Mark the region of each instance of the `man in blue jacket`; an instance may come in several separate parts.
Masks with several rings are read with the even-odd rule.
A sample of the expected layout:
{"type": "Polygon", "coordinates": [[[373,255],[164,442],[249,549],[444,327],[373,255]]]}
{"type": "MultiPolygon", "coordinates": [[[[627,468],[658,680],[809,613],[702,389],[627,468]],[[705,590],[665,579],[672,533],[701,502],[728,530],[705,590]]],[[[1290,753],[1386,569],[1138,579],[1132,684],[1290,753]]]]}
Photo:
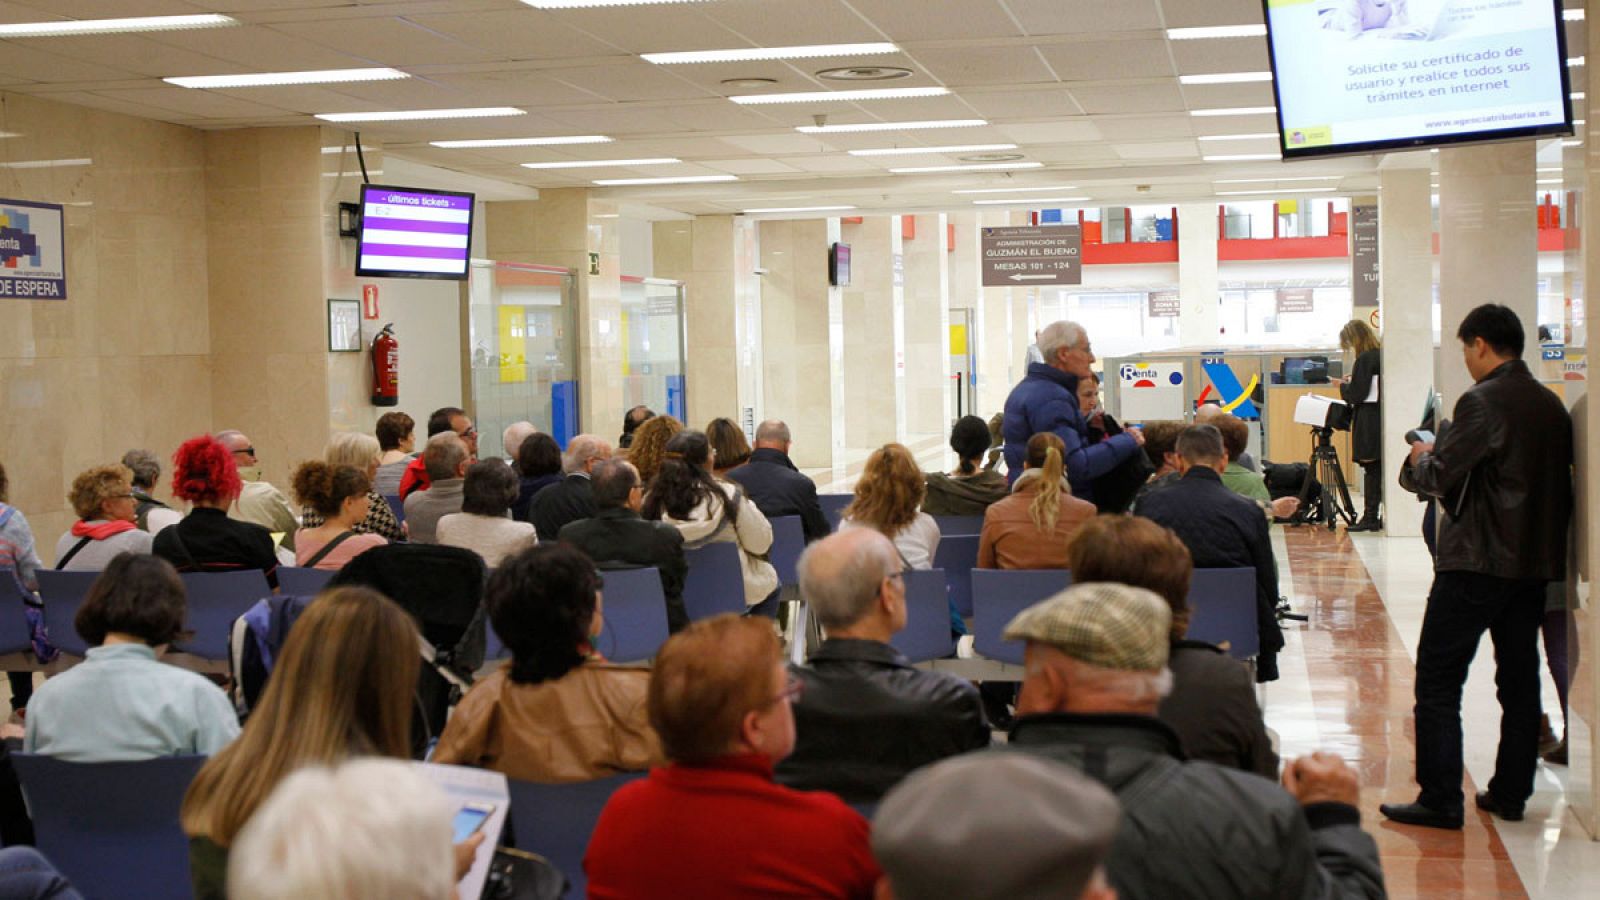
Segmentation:
{"type": "Polygon", "coordinates": [[[1065,444],[1065,463],[1073,495],[1093,502],[1093,482],[1139,452],[1144,440],[1142,432],[1133,428],[1099,443],[1091,442],[1076,393],[1079,378],[1091,374],[1095,359],[1086,331],[1076,323],[1064,320],[1049,324],[1039,334],[1037,346],[1045,362],[1030,364],[1023,380],[1012,390],[1005,403],[1002,430],[1009,481],[1013,482],[1022,471],[1027,441],[1038,432],[1052,432],[1065,444]]]}

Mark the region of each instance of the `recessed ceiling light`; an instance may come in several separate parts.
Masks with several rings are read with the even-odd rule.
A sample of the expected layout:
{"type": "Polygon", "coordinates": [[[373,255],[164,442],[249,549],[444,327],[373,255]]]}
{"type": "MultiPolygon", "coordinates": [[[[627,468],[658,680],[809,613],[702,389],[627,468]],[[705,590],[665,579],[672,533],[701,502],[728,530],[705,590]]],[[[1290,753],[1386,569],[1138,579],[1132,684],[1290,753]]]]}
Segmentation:
{"type": "Polygon", "coordinates": [[[1226,84],[1264,82],[1273,80],[1271,72],[1261,71],[1259,72],[1241,72],[1180,75],[1179,80],[1181,84],[1189,85],[1208,84],[1226,84]]]}
{"type": "Polygon", "coordinates": [[[735,78],[723,79],[720,83],[726,86],[750,89],[760,88],[777,84],[777,79],[764,77],[751,77],[747,78],[735,78]]]}
{"type": "Polygon", "coordinates": [[[858,156],[879,156],[940,153],[961,153],[1016,149],[1017,145],[1013,143],[998,143],[996,144],[975,144],[926,147],[880,148],[848,151],[849,155],[858,156]]]}
{"type": "Polygon", "coordinates": [[[1007,162],[1024,158],[1024,154],[1007,152],[989,152],[987,153],[977,153],[957,156],[957,159],[963,162],[977,163],[988,162],[1007,162]]]}
{"type": "Polygon", "coordinates": [[[952,193],[965,195],[976,194],[1021,193],[1026,192],[1039,193],[1051,191],[1066,191],[1076,189],[1071,185],[1056,185],[1054,186],[1041,186],[971,189],[963,189],[953,190],[952,193]]]}
{"type": "Polygon", "coordinates": [[[783,104],[814,102],[853,101],[918,98],[949,95],[948,89],[941,87],[921,87],[917,88],[890,88],[832,91],[803,92],[757,95],[738,95],[727,98],[734,102],[743,105],[783,104]]]}
{"type": "Polygon", "coordinates": [[[316,114],[316,118],[332,122],[355,122],[400,121],[513,116],[526,115],[525,111],[512,107],[482,107],[480,108],[457,108],[410,110],[378,112],[316,114]]]}
{"type": "Polygon", "coordinates": [[[1344,176],[1305,176],[1283,177],[1257,178],[1213,179],[1213,184],[1238,184],[1261,183],[1294,182],[1320,181],[1327,180],[1341,180],[1344,176]]]}
{"type": "Polygon", "coordinates": [[[1566,21],[1581,21],[1585,19],[1585,10],[1580,8],[1578,9],[1565,9],[1563,12],[1563,19],[1566,21]]]}
{"type": "Polygon", "coordinates": [[[1257,133],[1215,135],[1198,136],[1198,140],[1203,142],[1260,139],[1275,139],[1277,136],[1276,132],[1261,132],[1257,133]]]}
{"type": "Polygon", "coordinates": [[[1281,156],[1277,153],[1269,154],[1230,154],[1202,156],[1202,160],[1206,162],[1234,162],[1280,160],[1281,156]]]}
{"type": "Polygon", "coordinates": [[[728,182],[738,180],[737,176],[731,175],[705,175],[701,176],[688,176],[652,178],[602,179],[593,181],[594,185],[607,186],[653,185],[728,182]]]}
{"type": "Polygon", "coordinates": [[[999,199],[977,200],[973,201],[974,205],[1033,205],[1078,203],[1089,201],[1089,196],[1077,197],[1042,198],[1024,199],[999,199]]]}
{"type": "Polygon", "coordinates": [[[606,167],[645,166],[681,163],[681,159],[668,157],[666,158],[649,158],[569,161],[525,163],[520,166],[531,169],[560,169],[606,167]]]}
{"type": "Polygon", "coordinates": [[[1216,192],[1216,196],[1270,195],[1334,192],[1335,189],[1331,187],[1321,188],[1269,189],[1253,190],[1223,191],[1216,192]]]}
{"type": "Polygon", "coordinates": [[[820,70],[815,73],[817,77],[826,80],[858,82],[869,81],[884,81],[910,77],[914,72],[909,68],[889,66],[846,66],[820,70]]]}
{"type": "Polygon", "coordinates": [[[375,81],[398,80],[409,78],[407,73],[391,68],[380,67],[331,70],[260,73],[250,74],[172,77],[162,78],[164,82],[187,88],[198,89],[216,89],[375,81]]]}
{"type": "Polygon", "coordinates": [[[1247,24],[1247,25],[1168,28],[1166,34],[1169,40],[1211,39],[1266,36],[1267,30],[1265,24],[1247,24]]]}
{"type": "Polygon", "coordinates": [[[621,6],[664,5],[693,2],[706,2],[706,0],[520,0],[525,4],[538,9],[577,9],[621,6]]]}
{"type": "Polygon", "coordinates": [[[844,211],[853,210],[858,207],[847,205],[832,205],[830,206],[790,207],[768,208],[756,208],[742,210],[748,214],[773,213],[787,213],[833,211],[844,211]]]}
{"type": "Polygon", "coordinates": [[[951,120],[927,120],[900,122],[800,126],[795,129],[801,133],[814,134],[876,132],[885,131],[946,129],[985,126],[989,123],[983,119],[953,119],[951,120]]]}
{"type": "Polygon", "coordinates": [[[897,53],[899,49],[895,44],[887,42],[832,44],[761,48],[651,53],[641,54],[642,59],[655,64],[683,64],[755,61],[897,53]]]}
{"type": "Polygon", "coordinates": [[[576,135],[545,137],[496,139],[451,140],[430,142],[431,146],[448,149],[462,149],[530,146],[567,145],[605,143],[613,142],[612,138],[600,135],[576,135]]]}
{"type": "Polygon", "coordinates": [[[1271,106],[1263,107],[1246,107],[1199,109],[1190,110],[1190,115],[1194,117],[1212,117],[1242,115],[1271,114],[1276,112],[1276,108],[1271,106]]]}
{"type": "Polygon", "coordinates": [[[1015,162],[915,167],[906,167],[892,168],[887,171],[896,174],[909,174],[958,171],[973,171],[1041,168],[1043,164],[1035,161],[1015,162]]]}
{"type": "Polygon", "coordinates": [[[50,22],[16,23],[0,25],[0,38],[46,37],[200,29],[239,25],[239,21],[222,14],[187,15],[54,21],[50,22]]]}

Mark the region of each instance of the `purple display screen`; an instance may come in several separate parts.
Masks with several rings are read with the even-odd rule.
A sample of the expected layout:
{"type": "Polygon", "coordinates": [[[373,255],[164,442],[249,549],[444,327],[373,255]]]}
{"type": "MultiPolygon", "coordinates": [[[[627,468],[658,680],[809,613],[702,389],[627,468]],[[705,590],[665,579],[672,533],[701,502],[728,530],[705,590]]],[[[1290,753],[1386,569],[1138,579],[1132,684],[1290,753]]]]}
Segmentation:
{"type": "Polygon", "coordinates": [[[362,186],[361,221],[356,272],[358,276],[437,278],[462,280],[466,278],[469,264],[474,198],[473,194],[370,185],[362,186]]]}

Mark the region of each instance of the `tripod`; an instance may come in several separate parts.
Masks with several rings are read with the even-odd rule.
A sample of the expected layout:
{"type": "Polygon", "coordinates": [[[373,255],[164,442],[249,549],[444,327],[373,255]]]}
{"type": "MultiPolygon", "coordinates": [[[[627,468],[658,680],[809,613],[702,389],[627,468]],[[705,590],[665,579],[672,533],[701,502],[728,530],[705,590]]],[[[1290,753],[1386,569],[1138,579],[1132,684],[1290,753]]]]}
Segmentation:
{"type": "Polygon", "coordinates": [[[1308,476],[1298,496],[1300,508],[1295,517],[1296,525],[1319,520],[1333,531],[1339,519],[1343,519],[1347,526],[1355,523],[1356,517],[1336,449],[1331,440],[1332,428],[1312,428],[1316,441],[1308,465],[1308,476]],[[1314,481],[1321,485],[1317,512],[1313,515],[1308,505],[1314,481]]]}

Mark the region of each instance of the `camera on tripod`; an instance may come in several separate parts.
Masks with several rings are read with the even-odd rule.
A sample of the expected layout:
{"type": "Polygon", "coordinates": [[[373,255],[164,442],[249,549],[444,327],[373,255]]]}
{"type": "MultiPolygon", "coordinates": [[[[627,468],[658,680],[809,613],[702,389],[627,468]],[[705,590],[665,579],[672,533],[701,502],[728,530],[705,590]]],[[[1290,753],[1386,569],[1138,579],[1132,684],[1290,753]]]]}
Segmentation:
{"type": "Polygon", "coordinates": [[[1352,410],[1349,405],[1335,398],[1308,393],[1297,400],[1293,420],[1314,430],[1315,441],[1308,465],[1309,474],[1299,494],[1300,508],[1295,520],[1297,524],[1322,521],[1331,531],[1341,519],[1350,524],[1355,522],[1354,510],[1332,435],[1334,431],[1349,431],[1352,421],[1352,410]]]}
{"type": "Polygon", "coordinates": [[[1308,393],[1298,399],[1294,410],[1294,422],[1324,431],[1350,431],[1353,416],[1350,406],[1342,401],[1329,397],[1308,393]]]}

